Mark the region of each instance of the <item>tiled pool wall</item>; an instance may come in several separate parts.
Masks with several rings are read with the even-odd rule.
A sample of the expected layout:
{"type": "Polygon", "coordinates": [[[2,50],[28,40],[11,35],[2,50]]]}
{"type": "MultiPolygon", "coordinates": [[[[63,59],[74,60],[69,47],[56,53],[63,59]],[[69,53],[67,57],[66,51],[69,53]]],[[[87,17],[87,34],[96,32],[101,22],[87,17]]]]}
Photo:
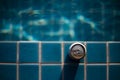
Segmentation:
{"type": "Polygon", "coordinates": [[[69,46],[75,41],[67,41],[59,42],[55,41],[51,42],[47,41],[39,42],[41,41],[33,41],[29,42],[25,41],[1,41],[0,44],[0,80],[120,80],[120,42],[92,42],[88,41],[86,42],[82,41],[81,43],[82,43],[86,46],[87,52],[84,58],[79,61],[74,61],[70,59],[68,55],[69,53],[69,46]]]}

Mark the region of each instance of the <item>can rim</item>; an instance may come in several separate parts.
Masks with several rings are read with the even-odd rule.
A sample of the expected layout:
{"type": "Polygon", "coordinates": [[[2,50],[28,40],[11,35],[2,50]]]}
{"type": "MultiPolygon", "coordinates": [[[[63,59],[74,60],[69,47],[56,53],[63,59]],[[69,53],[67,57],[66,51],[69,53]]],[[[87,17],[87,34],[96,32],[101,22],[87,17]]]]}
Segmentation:
{"type": "Polygon", "coordinates": [[[83,44],[79,42],[76,42],[72,44],[71,45],[69,48],[70,53],[70,57],[74,58],[75,59],[80,59],[84,57],[87,51],[86,50],[86,46],[83,44]],[[80,45],[82,48],[83,46],[84,54],[82,57],[75,57],[75,56],[71,54],[71,51],[74,46],[76,46],[76,45],[80,45]]]}

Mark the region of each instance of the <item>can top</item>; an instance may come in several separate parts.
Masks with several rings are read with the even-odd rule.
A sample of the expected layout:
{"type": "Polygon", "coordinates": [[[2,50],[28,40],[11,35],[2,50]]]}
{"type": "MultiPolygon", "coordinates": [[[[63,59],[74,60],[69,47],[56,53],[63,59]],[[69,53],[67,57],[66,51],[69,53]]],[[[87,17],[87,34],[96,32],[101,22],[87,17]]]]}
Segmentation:
{"type": "Polygon", "coordinates": [[[85,45],[81,44],[83,43],[75,42],[77,43],[73,43],[70,47],[69,50],[70,48],[70,56],[75,59],[80,59],[84,57],[86,52],[86,48],[85,45]]]}

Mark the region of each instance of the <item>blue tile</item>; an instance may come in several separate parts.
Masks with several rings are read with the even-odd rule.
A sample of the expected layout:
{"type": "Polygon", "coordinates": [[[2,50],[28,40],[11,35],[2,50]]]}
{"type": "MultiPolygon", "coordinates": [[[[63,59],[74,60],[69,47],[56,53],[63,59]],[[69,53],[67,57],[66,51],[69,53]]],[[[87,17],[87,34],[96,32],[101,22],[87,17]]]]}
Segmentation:
{"type": "Polygon", "coordinates": [[[16,62],[16,59],[17,47],[16,43],[0,43],[0,62],[16,62]]]}
{"type": "Polygon", "coordinates": [[[39,52],[38,51],[39,47],[38,49],[38,43],[20,43],[19,47],[20,45],[20,51],[19,49],[20,53],[19,51],[20,57],[20,62],[38,62],[38,56],[39,58],[38,54],[39,52]]]}
{"type": "Polygon", "coordinates": [[[110,65],[109,70],[109,80],[120,80],[120,65],[110,65]]]}
{"type": "Polygon", "coordinates": [[[84,58],[81,59],[76,61],[76,60],[71,59],[69,55],[69,48],[71,45],[71,43],[65,43],[64,46],[64,62],[67,63],[83,63],[84,62],[84,58]]]}
{"type": "Polygon", "coordinates": [[[110,43],[109,46],[109,50],[110,58],[110,62],[120,62],[120,43],[110,43]]]}
{"type": "Polygon", "coordinates": [[[38,80],[38,79],[39,73],[38,75],[39,71],[38,73],[39,70],[38,65],[20,65],[19,70],[19,80],[38,80]]]}
{"type": "Polygon", "coordinates": [[[70,64],[68,65],[64,65],[64,80],[84,80],[84,66],[82,65],[74,64],[70,64]]]}
{"type": "Polygon", "coordinates": [[[61,80],[61,66],[59,65],[51,65],[47,66],[43,65],[42,68],[42,80],[61,80]]]}
{"type": "Polygon", "coordinates": [[[61,44],[57,43],[43,43],[42,46],[42,62],[61,62],[61,44]]]}
{"type": "Polygon", "coordinates": [[[0,80],[16,80],[16,65],[0,65],[0,80]]]}
{"type": "Polygon", "coordinates": [[[104,43],[88,43],[87,46],[87,62],[90,63],[97,63],[97,62],[101,63],[106,62],[106,44],[104,43]]]}
{"type": "Polygon", "coordinates": [[[87,80],[106,80],[106,66],[96,66],[92,65],[94,66],[87,66],[87,80]]]}

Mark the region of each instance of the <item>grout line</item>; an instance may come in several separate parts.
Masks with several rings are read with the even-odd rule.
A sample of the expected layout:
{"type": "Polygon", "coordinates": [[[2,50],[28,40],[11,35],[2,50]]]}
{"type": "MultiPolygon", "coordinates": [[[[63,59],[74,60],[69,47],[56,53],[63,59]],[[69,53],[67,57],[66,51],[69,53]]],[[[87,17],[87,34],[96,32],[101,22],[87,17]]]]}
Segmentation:
{"type": "Polygon", "coordinates": [[[42,43],[73,43],[78,41],[42,41],[42,43]]]}
{"type": "MultiPolygon", "coordinates": [[[[47,43],[59,43],[63,42],[66,43],[70,43],[79,42],[84,43],[85,41],[0,41],[0,43],[18,43],[16,42],[22,43],[20,42],[25,43],[32,43],[30,42],[35,43],[40,43],[38,42],[47,43]]],[[[120,41],[86,41],[87,44],[88,43],[107,43],[105,42],[114,43],[120,43],[120,41]]]]}
{"type": "MultiPolygon", "coordinates": [[[[107,65],[107,63],[88,63],[85,65],[107,65]]],[[[19,65],[39,65],[39,63],[19,63],[19,65]]],[[[51,65],[63,65],[60,63],[40,63],[43,65],[48,65],[46,64],[51,65]]],[[[17,63],[0,63],[0,65],[17,65],[17,63]]],[[[120,65],[120,63],[109,63],[109,65],[120,65]]],[[[64,65],[71,65],[75,63],[73,63],[64,63],[64,65]]],[[[84,65],[86,63],[79,63],[79,65],[84,65]]]]}
{"type": "Polygon", "coordinates": [[[39,65],[39,63],[19,63],[19,65],[39,65]]]}
{"type": "Polygon", "coordinates": [[[86,41],[86,43],[106,43],[108,41],[86,41]]]}
{"type": "MultiPolygon", "coordinates": [[[[86,67],[87,63],[87,54],[86,52],[84,59],[84,80],[87,80],[87,65],[86,67]]],[[[84,43],[84,44],[87,48],[87,43],[85,42],[84,43]]]]}
{"type": "Polygon", "coordinates": [[[61,64],[62,73],[62,77],[61,75],[62,79],[63,80],[64,80],[64,43],[62,41],[61,46],[61,60],[62,66],[61,64]]]}
{"type": "MultiPolygon", "coordinates": [[[[62,65],[64,65],[64,43],[62,41],[61,46],[61,53],[62,51],[61,55],[61,59],[62,65]]],[[[63,66],[61,67],[63,68],[63,66]]]]}
{"type": "Polygon", "coordinates": [[[17,65],[17,63],[0,63],[0,65],[17,65]]]}
{"type": "Polygon", "coordinates": [[[16,62],[17,66],[16,70],[17,68],[17,73],[16,71],[17,75],[16,79],[17,78],[16,80],[19,80],[19,42],[17,42],[17,54],[16,58],[17,56],[16,62]]]}
{"type": "Polygon", "coordinates": [[[110,65],[120,65],[120,63],[109,63],[108,67],[110,65]]]}
{"type": "MultiPolygon", "coordinates": [[[[87,66],[91,66],[104,65],[108,65],[105,63],[87,63],[86,66],[89,65],[87,66]]],[[[40,64],[39,63],[19,63],[19,65],[39,65],[40,64]]],[[[41,64],[41,62],[40,65],[51,65],[51,66],[54,65],[63,65],[61,63],[57,64],[59,63],[49,63],[51,64],[47,63],[45,63],[41,64]]],[[[0,63],[0,65],[17,65],[17,63],[0,63]]],[[[109,65],[120,65],[120,63],[109,63],[109,65]]],[[[64,65],[74,65],[74,63],[64,63],[64,65]]],[[[85,65],[85,63],[79,63],[79,65],[85,65]]]]}
{"type": "Polygon", "coordinates": [[[41,48],[41,42],[39,42],[39,49],[38,47],[39,51],[38,49],[39,53],[38,51],[39,64],[39,70],[38,77],[39,75],[39,80],[42,80],[42,76],[41,78],[42,74],[41,76],[42,72],[41,69],[42,71],[41,66],[41,61],[42,49],[41,50],[42,46],[41,48]]]}
{"type": "Polygon", "coordinates": [[[109,43],[107,41],[106,46],[106,53],[107,63],[106,61],[107,67],[107,80],[109,80],[109,43]]]}
{"type": "Polygon", "coordinates": [[[120,41],[108,41],[108,43],[120,43],[120,41]]]}
{"type": "Polygon", "coordinates": [[[98,66],[105,65],[106,66],[108,64],[104,63],[99,64],[101,63],[96,64],[92,63],[88,63],[85,65],[92,66],[98,66]]]}
{"type": "Polygon", "coordinates": [[[19,41],[0,41],[0,43],[17,43],[19,41]]]}
{"type": "Polygon", "coordinates": [[[61,65],[62,67],[62,64],[42,64],[42,66],[56,66],[61,65]]]}

